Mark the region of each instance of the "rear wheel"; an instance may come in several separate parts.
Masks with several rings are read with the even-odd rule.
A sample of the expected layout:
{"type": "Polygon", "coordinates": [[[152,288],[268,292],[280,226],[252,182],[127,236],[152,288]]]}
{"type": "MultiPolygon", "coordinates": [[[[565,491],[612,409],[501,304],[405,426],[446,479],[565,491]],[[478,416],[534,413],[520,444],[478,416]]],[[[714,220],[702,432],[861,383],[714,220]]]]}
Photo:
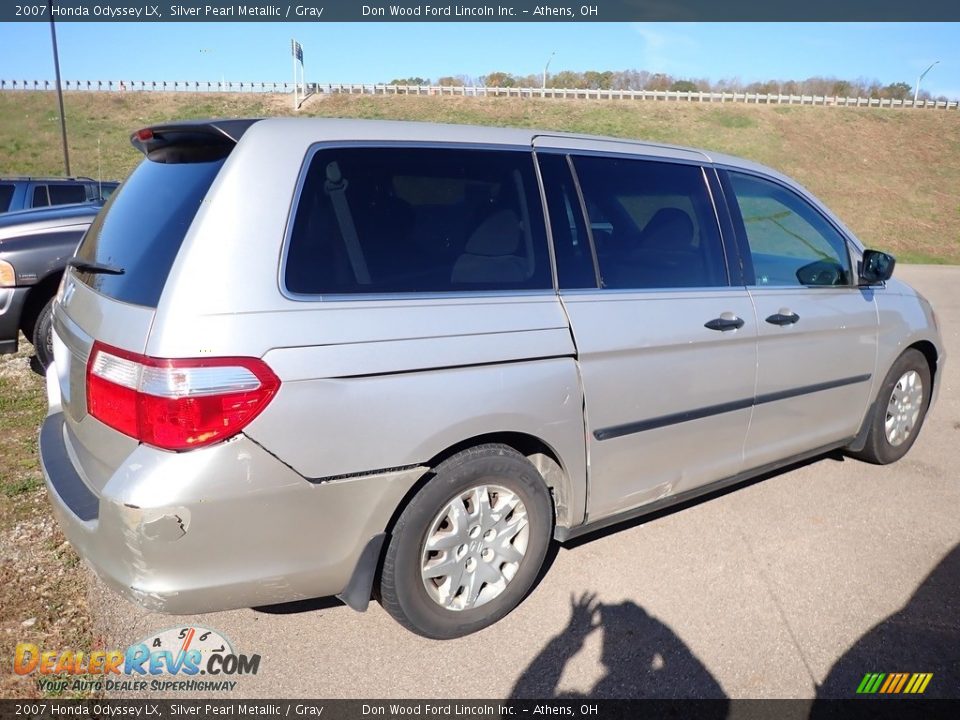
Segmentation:
{"type": "Polygon", "coordinates": [[[552,531],[553,513],[549,493],[539,473],[526,458],[505,445],[483,445],[457,454],[436,467],[435,476],[421,489],[403,511],[392,532],[381,575],[379,596],[383,606],[396,620],[415,633],[437,639],[460,637],[481,629],[504,617],[523,600],[535,581],[546,555],[552,531]]]}
{"type": "Polygon", "coordinates": [[[55,298],[51,298],[43,307],[38,315],[35,323],[31,340],[34,346],[37,359],[44,372],[53,360],[52,313],[55,298]]]}
{"type": "Polygon", "coordinates": [[[929,366],[923,354],[915,349],[908,349],[894,363],[880,388],[869,423],[867,438],[863,450],[851,454],[859,459],[878,464],[892,463],[904,456],[914,443],[923,423],[928,408],[932,386],[929,366]]]}

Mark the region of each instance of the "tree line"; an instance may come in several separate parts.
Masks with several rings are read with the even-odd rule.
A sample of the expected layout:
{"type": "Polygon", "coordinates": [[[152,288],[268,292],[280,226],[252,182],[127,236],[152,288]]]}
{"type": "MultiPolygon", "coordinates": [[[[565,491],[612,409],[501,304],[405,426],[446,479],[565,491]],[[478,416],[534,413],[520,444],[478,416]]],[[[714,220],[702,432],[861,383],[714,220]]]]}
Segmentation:
{"type": "MultiPolygon", "coordinates": [[[[860,78],[853,80],[816,76],[801,80],[771,80],[760,82],[742,83],[739,78],[728,78],[714,81],[704,78],[677,78],[665,73],[652,73],[645,70],[597,71],[575,71],[565,70],[546,76],[546,87],[560,89],[631,90],[745,93],[877,98],[902,100],[913,97],[913,85],[903,81],[885,84],[875,79],[860,78]]],[[[466,75],[440,76],[435,83],[428,78],[419,77],[395,78],[389,83],[399,85],[476,86],[537,88],[543,86],[543,74],[515,75],[501,70],[474,78],[466,75]]],[[[934,99],[928,91],[920,90],[919,99],[948,100],[943,95],[934,99]]]]}

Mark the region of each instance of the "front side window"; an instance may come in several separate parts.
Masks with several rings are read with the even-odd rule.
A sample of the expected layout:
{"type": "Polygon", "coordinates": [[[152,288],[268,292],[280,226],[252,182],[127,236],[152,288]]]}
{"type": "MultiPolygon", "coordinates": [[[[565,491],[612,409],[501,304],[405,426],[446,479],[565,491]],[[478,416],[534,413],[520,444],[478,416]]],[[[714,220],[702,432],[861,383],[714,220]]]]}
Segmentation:
{"type": "Polygon", "coordinates": [[[845,239],[814,207],[795,193],[776,183],[750,175],[730,172],[729,176],[742,220],[742,228],[748,244],[757,286],[842,286],[851,283],[850,262],[845,239]]]}
{"type": "Polygon", "coordinates": [[[530,152],[419,148],[368,148],[321,149],[314,154],[307,172],[295,214],[284,271],[285,288],[292,293],[313,295],[334,294],[524,290],[553,288],[542,211],[530,152]]]}
{"type": "Polygon", "coordinates": [[[727,286],[728,278],[716,217],[701,167],[657,161],[624,159],[612,157],[575,157],[574,162],[589,220],[603,288],[612,289],[690,288],[727,286]]]}

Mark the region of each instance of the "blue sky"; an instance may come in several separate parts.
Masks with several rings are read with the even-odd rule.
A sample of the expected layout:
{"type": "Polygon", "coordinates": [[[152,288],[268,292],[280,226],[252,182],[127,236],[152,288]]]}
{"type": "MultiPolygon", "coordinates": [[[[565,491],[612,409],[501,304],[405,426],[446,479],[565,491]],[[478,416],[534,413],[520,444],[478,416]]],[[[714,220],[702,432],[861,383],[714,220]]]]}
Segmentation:
{"type": "MultiPolygon", "coordinates": [[[[960,24],[884,23],[848,24],[808,23],[489,23],[83,23],[59,23],[57,28],[63,77],[78,80],[182,80],[283,81],[291,77],[289,39],[294,35],[304,47],[307,82],[385,82],[395,77],[457,75],[480,76],[499,69],[520,75],[542,73],[547,58],[555,51],[549,71],[630,68],[712,80],[737,77],[745,82],[770,79],[801,79],[815,75],[914,83],[920,71],[935,60],[941,61],[923,80],[922,88],[936,94],[960,99],[960,24]]],[[[53,79],[47,23],[0,23],[0,77],[7,79],[53,79]]]]}

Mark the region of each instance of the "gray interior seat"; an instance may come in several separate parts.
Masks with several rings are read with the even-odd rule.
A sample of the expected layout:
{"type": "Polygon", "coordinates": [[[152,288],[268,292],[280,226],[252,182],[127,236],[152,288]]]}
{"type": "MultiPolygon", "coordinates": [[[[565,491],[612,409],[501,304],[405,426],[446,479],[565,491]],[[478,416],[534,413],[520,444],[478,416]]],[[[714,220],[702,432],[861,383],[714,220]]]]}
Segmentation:
{"type": "Polygon", "coordinates": [[[621,264],[612,267],[607,278],[609,287],[640,288],[690,287],[708,284],[701,250],[696,244],[696,234],[694,224],[688,213],[678,208],[669,207],[658,210],[646,224],[635,244],[621,264]]]}
{"type": "Polygon", "coordinates": [[[528,278],[526,260],[516,254],[522,240],[522,228],[518,216],[513,210],[505,209],[496,212],[484,220],[471,234],[465,246],[465,251],[456,261],[452,270],[451,281],[456,284],[478,284],[513,283],[522,282],[528,278]]]}

